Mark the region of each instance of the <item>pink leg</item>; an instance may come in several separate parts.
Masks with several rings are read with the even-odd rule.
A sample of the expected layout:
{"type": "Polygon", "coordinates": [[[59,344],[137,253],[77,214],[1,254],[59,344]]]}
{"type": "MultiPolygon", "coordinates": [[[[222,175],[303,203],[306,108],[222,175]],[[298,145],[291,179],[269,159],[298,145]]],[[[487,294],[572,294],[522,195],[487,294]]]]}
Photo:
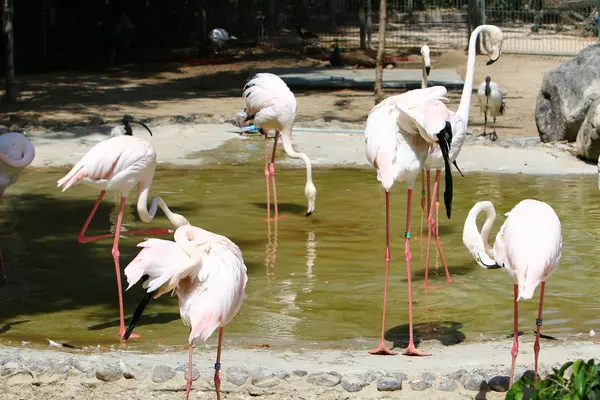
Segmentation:
{"type": "Polygon", "coordinates": [[[5,272],[3,257],[1,249],[0,251],[0,271],[2,275],[2,284],[6,284],[7,282],[7,280],[5,272]]]}
{"type": "Polygon", "coordinates": [[[422,175],[421,184],[422,182],[421,191],[421,211],[420,230],[420,234],[419,239],[422,240],[423,238],[423,225],[425,210],[426,201],[425,198],[426,193],[425,190],[425,169],[422,170],[422,175]]]}
{"type": "MultiPolygon", "coordinates": [[[[125,333],[123,302],[122,292],[120,264],[119,260],[120,254],[118,246],[120,237],[123,216],[126,199],[127,198],[123,197],[121,199],[119,211],[113,245],[112,249],[112,253],[114,261],[117,281],[119,305],[119,317],[120,321],[119,336],[123,337],[125,333]]],[[[138,338],[141,336],[132,334],[129,338],[138,338]]]]}
{"type": "Polygon", "coordinates": [[[279,217],[278,212],[278,205],[276,188],[275,175],[275,161],[278,139],[280,134],[281,133],[277,132],[274,141],[274,145],[272,155],[271,162],[269,166],[269,171],[271,176],[273,188],[273,195],[275,215],[276,221],[279,217]]]}
{"type": "Polygon", "coordinates": [[[192,383],[192,369],[193,365],[192,361],[193,353],[193,349],[194,347],[192,343],[190,343],[189,348],[188,347],[189,353],[188,374],[186,386],[186,400],[190,400],[189,399],[192,383]]]}
{"type": "Polygon", "coordinates": [[[219,373],[221,366],[220,362],[221,356],[222,345],[223,333],[224,328],[220,326],[219,331],[219,337],[218,342],[217,357],[215,365],[214,383],[217,396],[217,400],[220,400],[220,385],[221,383],[219,373]]]}
{"type": "Polygon", "coordinates": [[[538,317],[536,321],[536,340],[534,346],[534,355],[535,359],[534,368],[535,375],[534,376],[534,381],[537,381],[538,369],[538,364],[540,347],[539,343],[540,333],[542,322],[542,313],[544,296],[545,288],[545,282],[542,282],[541,285],[540,298],[538,314],[538,317]]]}
{"type": "MultiPolygon", "coordinates": [[[[79,234],[77,239],[81,243],[86,243],[102,239],[114,237],[112,233],[88,237],[85,233],[90,223],[98,208],[101,201],[107,192],[103,190],[100,194],[90,214],[86,220],[82,229],[79,234]]],[[[163,235],[173,233],[173,230],[169,229],[156,228],[147,229],[137,230],[120,233],[122,235],[144,234],[163,235]]]]}
{"type": "Polygon", "coordinates": [[[370,354],[383,355],[396,355],[397,353],[388,349],[384,342],[385,324],[387,304],[387,299],[388,277],[389,272],[390,250],[390,196],[388,191],[386,191],[386,241],[385,264],[384,294],[383,301],[383,312],[382,321],[381,340],[379,345],[376,349],[368,351],[370,354]]]}
{"type": "Polygon", "coordinates": [[[413,333],[412,292],[411,262],[410,243],[410,223],[411,211],[412,193],[412,189],[408,189],[407,204],[407,219],[405,237],[405,253],[407,274],[408,286],[409,308],[409,343],[407,348],[403,354],[405,355],[420,356],[428,356],[432,354],[425,353],[417,349],[414,344],[413,333]]]}
{"type": "Polygon", "coordinates": [[[518,304],[517,300],[518,296],[518,285],[514,284],[514,334],[513,345],[511,351],[512,358],[511,367],[510,379],[509,383],[509,387],[511,387],[513,382],[515,369],[515,365],[516,359],[518,352],[518,304]]]}
{"type": "Polygon", "coordinates": [[[268,162],[268,135],[265,131],[264,135],[265,153],[264,157],[265,159],[265,169],[264,169],[266,184],[266,188],[267,208],[267,220],[270,220],[270,195],[269,178],[270,174],[268,162]]]}
{"type": "MultiPolygon", "coordinates": [[[[428,272],[430,260],[430,250],[431,234],[433,234],[435,238],[436,244],[446,275],[446,282],[451,283],[452,281],[445,260],[438,235],[436,226],[433,219],[433,201],[430,207],[428,219],[429,230],[426,260],[425,285],[425,289],[434,289],[434,287],[428,286],[428,272]]],[[[433,193],[432,198],[436,198],[439,190],[439,179],[441,171],[436,169],[436,174],[433,189],[433,193]]]]}

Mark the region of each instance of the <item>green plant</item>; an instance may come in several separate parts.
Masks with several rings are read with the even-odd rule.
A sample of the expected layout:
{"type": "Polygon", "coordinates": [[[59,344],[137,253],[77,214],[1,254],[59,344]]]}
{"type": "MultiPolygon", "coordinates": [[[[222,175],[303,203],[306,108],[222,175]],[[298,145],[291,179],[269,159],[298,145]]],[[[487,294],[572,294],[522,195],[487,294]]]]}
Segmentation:
{"type": "Polygon", "coordinates": [[[512,385],[506,396],[506,400],[522,400],[526,399],[537,400],[600,400],[600,364],[596,364],[593,358],[586,363],[581,359],[574,361],[570,361],[562,365],[560,369],[553,368],[554,373],[541,380],[534,383],[530,377],[526,376],[512,385]],[[565,374],[571,366],[571,374],[565,374]]]}

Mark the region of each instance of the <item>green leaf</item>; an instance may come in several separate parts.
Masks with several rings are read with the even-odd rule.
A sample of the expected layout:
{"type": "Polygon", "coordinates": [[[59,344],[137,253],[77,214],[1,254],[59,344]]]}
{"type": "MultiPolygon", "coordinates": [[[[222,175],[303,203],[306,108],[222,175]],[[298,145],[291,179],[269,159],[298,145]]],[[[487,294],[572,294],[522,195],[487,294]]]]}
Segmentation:
{"type": "Polygon", "coordinates": [[[575,390],[579,397],[583,397],[584,395],[584,390],[586,378],[586,375],[580,373],[575,376],[574,381],[574,386],[575,390]]]}
{"type": "Polygon", "coordinates": [[[578,375],[581,368],[584,363],[582,359],[577,359],[573,364],[572,372],[572,376],[574,376],[578,375]]]}
{"type": "Polygon", "coordinates": [[[572,365],[573,365],[573,362],[570,361],[566,363],[557,371],[558,370],[554,369],[556,377],[563,377],[564,374],[567,369],[572,365]]]}

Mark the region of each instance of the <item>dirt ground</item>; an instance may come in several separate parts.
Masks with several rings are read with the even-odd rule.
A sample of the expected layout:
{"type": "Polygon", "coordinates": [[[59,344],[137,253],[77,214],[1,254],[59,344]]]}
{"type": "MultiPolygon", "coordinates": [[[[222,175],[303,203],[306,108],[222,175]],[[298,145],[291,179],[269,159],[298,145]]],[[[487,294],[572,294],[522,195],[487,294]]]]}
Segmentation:
{"type": "MultiPolygon", "coordinates": [[[[0,104],[0,111],[4,116],[0,121],[8,125],[10,116],[16,116],[26,122],[48,125],[87,124],[92,116],[99,116],[106,120],[117,120],[125,113],[131,113],[139,119],[196,115],[198,122],[222,122],[233,119],[236,112],[243,108],[241,90],[251,71],[257,67],[293,67],[324,64],[320,61],[297,57],[285,57],[259,61],[247,61],[216,65],[192,65],[179,63],[138,65],[114,69],[108,72],[61,72],[18,76],[22,97],[17,105],[0,104]]],[[[488,73],[506,92],[507,113],[498,120],[497,132],[501,138],[538,136],[534,116],[536,99],[544,73],[565,61],[566,57],[554,57],[503,55],[497,63],[486,68],[486,55],[477,57],[474,86],[478,87],[488,73]]],[[[346,90],[317,90],[305,91],[295,90],[299,105],[298,123],[330,122],[334,125],[340,120],[346,128],[362,129],[368,113],[373,104],[372,91],[346,90]]],[[[432,67],[455,69],[463,79],[466,69],[466,53],[462,51],[450,51],[440,55],[432,54],[432,67]]],[[[482,132],[483,118],[480,114],[477,98],[472,96],[470,132],[477,133],[482,132]]],[[[452,91],[449,95],[452,109],[457,109],[460,97],[460,91],[452,91]]],[[[402,63],[398,68],[420,68],[420,59],[415,56],[414,61],[402,63]]]]}

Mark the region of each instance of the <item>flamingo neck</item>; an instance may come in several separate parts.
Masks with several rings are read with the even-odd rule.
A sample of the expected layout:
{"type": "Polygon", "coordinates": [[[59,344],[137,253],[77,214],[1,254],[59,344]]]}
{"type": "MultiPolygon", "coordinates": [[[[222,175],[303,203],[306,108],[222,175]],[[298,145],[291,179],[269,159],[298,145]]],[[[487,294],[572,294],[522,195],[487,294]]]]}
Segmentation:
{"type": "Polygon", "coordinates": [[[423,59],[422,77],[422,83],[421,88],[423,89],[427,88],[428,82],[428,77],[426,71],[425,61],[423,59]]]}
{"type": "Polygon", "coordinates": [[[472,31],[469,42],[468,52],[467,67],[463,89],[457,114],[465,124],[465,130],[468,120],[472,93],[476,55],[477,38],[480,32],[487,29],[488,25],[480,25],[472,31]]]}
{"type": "Polygon", "coordinates": [[[148,223],[152,221],[156,214],[158,207],[160,207],[171,224],[176,227],[184,225],[183,221],[187,222],[184,217],[171,211],[161,197],[157,196],[153,198],[150,208],[148,210],[147,205],[151,180],[146,183],[139,182],[139,189],[137,206],[137,210],[140,218],[144,223],[148,223]]]}
{"type": "Polygon", "coordinates": [[[298,159],[302,159],[304,163],[306,168],[307,180],[307,184],[312,184],[312,168],[310,160],[307,155],[301,152],[296,152],[293,148],[291,142],[291,128],[280,131],[284,150],[288,156],[298,159]]]}
{"type": "Polygon", "coordinates": [[[474,225],[476,230],[476,220],[478,215],[483,211],[486,215],[486,219],[484,223],[480,232],[486,254],[493,260],[494,256],[493,250],[488,242],[490,233],[494,223],[496,217],[496,213],[494,208],[491,202],[482,202],[475,207],[469,214],[467,219],[468,223],[474,225]]]}
{"type": "Polygon", "coordinates": [[[15,168],[24,168],[28,166],[33,160],[35,156],[35,149],[32,143],[26,140],[22,149],[22,157],[19,159],[14,159],[7,155],[0,152],[0,160],[6,164],[10,167],[15,168]]]}

